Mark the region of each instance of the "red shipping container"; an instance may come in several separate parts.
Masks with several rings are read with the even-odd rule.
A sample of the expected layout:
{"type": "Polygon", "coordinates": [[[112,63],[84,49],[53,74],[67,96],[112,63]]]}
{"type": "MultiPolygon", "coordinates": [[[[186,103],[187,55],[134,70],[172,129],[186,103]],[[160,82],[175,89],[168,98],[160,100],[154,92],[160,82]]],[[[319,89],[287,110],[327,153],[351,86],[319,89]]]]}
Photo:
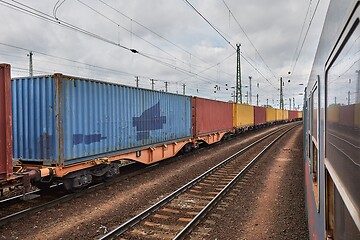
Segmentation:
{"type": "Polygon", "coordinates": [[[254,106],[254,124],[257,125],[261,124],[266,123],[266,109],[267,108],[263,107],[254,106]]]}
{"type": "Polygon", "coordinates": [[[4,180],[12,176],[12,122],[11,89],[11,82],[10,65],[6,64],[0,64],[0,134],[0,180],[4,180]]]}
{"type": "Polygon", "coordinates": [[[351,104],[353,105],[343,105],[339,107],[339,124],[342,125],[347,126],[352,128],[354,127],[354,123],[355,115],[354,116],[355,110],[355,104],[351,104]]]}
{"type": "Polygon", "coordinates": [[[292,120],[298,118],[298,111],[290,110],[289,111],[289,120],[292,120]]]}
{"type": "Polygon", "coordinates": [[[199,136],[214,132],[228,131],[232,130],[233,126],[233,114],[232,103],[223,102],[219,101],[193,97],[192,100],[192,116],[193,136],[199,136]]]}

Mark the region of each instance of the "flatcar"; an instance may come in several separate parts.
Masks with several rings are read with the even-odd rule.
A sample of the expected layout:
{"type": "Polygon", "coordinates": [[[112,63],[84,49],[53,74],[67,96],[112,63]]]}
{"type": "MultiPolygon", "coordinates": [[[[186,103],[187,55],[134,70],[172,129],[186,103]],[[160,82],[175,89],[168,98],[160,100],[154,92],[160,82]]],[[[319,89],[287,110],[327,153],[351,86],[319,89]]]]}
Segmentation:
{"type": "Polygon", "coordinates": [[[304,162],[307,210],[310,239],[360,239],[360,130],[359,126],[360,112],[360,31],[360,9],[358,0],[329,1],[330,2],[315,58],[310,78],[305,91],[304,106],[304,162]]]}
{"type": "Polygon", "coordinates": [[[145,164],[151,164],[174,156],[182,152],[186,153],[198,148],[200,144],[212,144],[228,138],[231,135],[277,123],[299,120],[297,112],[289,116],[284,114],[285,110],[269,109],[265,108],[156,91],[59,74],[10,79],[10,65],[4,64],[0,66],[0,125],[1,129],[0,144],[1,151],[0,162],[0,189],[18,184],[28,186],[32,184],[41,188],[60,182],[69,190],[77,190],[90,184],[96,179],[101,179],[117,175],[121,166],[135,161],[145,164]],[[268,118],[267,111],[272,113],[279,112],[268,118]]]}

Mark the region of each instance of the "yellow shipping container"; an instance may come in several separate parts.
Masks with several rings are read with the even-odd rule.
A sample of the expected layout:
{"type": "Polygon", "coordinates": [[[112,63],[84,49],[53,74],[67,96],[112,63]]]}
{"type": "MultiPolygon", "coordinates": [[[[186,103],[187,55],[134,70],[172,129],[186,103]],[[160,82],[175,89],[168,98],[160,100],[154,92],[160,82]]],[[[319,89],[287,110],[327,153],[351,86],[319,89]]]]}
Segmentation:
{"type": "Polygon", "coordinates": [[[288,113],[289,111],[288,110],[284,110],[283,113],[283,118],[284,120],[288,120],[289,118],[289,114],[288,113]]]}
{"type": "Polygon", "coordinates": [[[356,128],[360,128],[360,103],[356,103],[358,104],[355,104],[355,108],[354,119],[354,125],[356,128]]]}
{"type": "Polygon", "coordinates": [[[339,121],[339,105],[330,105],[327,109],[327,121],[333,123],[338,123],[339,121]]]}
{"type": "Polygon", "coordinates": [[[302,111],[298,111],[298,118],[303,118],[303,112],[302,111]]]}
{"type": "Polygon", "coordinates": [[[276,121],[280,121],[283,120],[283,110],[279,109],[276,109],[276,121]]]}
{"type": "Polygon", "coordinates": [[[266,108],[266,122],[272,122],[276,121],[276,109],[272,108],[266,108]]]}
{"type": "Polygon", "coordinates": [[[234,103],[233,106],[233,123],[235,128],[245,127],[246,126],[250,126],[254,125],[254,107],[249,105],[242,104],[238,104],[234,103]]]}

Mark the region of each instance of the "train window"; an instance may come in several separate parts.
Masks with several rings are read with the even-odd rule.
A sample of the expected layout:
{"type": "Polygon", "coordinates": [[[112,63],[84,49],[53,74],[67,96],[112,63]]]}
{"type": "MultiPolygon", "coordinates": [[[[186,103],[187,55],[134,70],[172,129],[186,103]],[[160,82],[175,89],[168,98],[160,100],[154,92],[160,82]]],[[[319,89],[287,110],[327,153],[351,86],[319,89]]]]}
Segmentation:
{"type": "Polygon", "coordinates": [[[334,239],[360,239],[360,232],[355,223],[352,217],[341,196],[335,186],[334,193],[334,221],[335,225],[334,232],[334,239]]]}
{"type": "Polygon", "coordinates": [[[334,228],[336,239],[343,239],[345,232],[358,232],[355,238],[350,237],[347,239],[359,239],[360,220],[358,214],[360,211],[360,193],[359,189],[360,175],[360,72],[360,31],[359,22],[360,10],[354,13],[352,21],[350,21],[344,35],[338,42],[338,47],[335,51],[330,63],[326,71],[326,120],[325,143],[325,164],[330,173],[333,177],[334,185],[334,218],[336,229],[334,228]]]}
{"type": "Polygon", "coordinates": [[[360,232],[357,227],[352,217],[332,179],[328,171],[326,171],[326,203],[326,233],[328,237],[331,236],[330,240],[331,239],[360,239],[360,232]]]}
{"type": "Polygon", "coordinates": [[[317,183],[318,179],[317,175],[318,173],[317,169],[318,165],[317,150],[317,148],[315,144],[315,143],[312,144],[313,148],[313,152],[312,169],[312,174],[313,184],[314,182],[317,188],[317,183]]]}
{"type": "Polygon", "coordinates": [[[311,135],[309,133],[308,136],[308,146],[309,144],[308,149],[308,156],[309,160],[311,156],[311,150],[310,152],[311,146],[311,141],[312,143],[311,139],[311,135]]]}
{"type": "Polygon", "coordinates": [[[325,204],[326,210],[326,235],[332,237],[333,240],[334,236],[334,230],[335,226],[334,219],[335,210],[334,203],[334,183],[328,171],[326,169],[325,172],[325,179],[326,187],[325,192],[326,196],[325,200],[326,200],[325,204]]]}
{"type": "Polygon", "coordinates": [[[313,137],[315,141],[317,141],[317,137],[318,123],[318,119],[317,115],[318,109],[318,91],[316,86],[312,93],[312,110],[311,108],[312,114],[312,130],[311,128],[312,133],[312,137],[313,137]]]}

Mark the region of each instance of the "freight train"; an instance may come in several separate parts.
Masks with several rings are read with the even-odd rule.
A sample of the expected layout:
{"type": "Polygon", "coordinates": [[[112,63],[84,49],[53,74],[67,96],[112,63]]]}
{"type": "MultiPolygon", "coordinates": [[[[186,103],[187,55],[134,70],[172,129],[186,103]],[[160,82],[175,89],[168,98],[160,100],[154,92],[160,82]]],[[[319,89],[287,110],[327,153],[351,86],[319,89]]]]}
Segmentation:
{"type": "Polygon", "coordinates": [[[360,239],[360,102],[360,9],[358,0],[344,0],[340,1],[331,1],[328,10],[319,43],[310,78],[305,91],[304,108],[304,157],[306,200],[310,239],[360,239]]]}
{"type": "Polygon", "coordinates": [[[0,104],[1,149],[0,164],[0,188],[18,184],[33,184],[41,188],[61,181],[66,189],[74,190],[84,187],[95,180],[119,174],[120,167],[132,161],[149,164],[172,157],[181,152],[188,152],[199,147],[203,143],[212,144],[227,138],[231,135],[277,123],[302,119],[302,112],[238,104],[144,89],[57,74],[53,75],[10,79],[10,65],[3,64],[0,68],[0,104]]]}

